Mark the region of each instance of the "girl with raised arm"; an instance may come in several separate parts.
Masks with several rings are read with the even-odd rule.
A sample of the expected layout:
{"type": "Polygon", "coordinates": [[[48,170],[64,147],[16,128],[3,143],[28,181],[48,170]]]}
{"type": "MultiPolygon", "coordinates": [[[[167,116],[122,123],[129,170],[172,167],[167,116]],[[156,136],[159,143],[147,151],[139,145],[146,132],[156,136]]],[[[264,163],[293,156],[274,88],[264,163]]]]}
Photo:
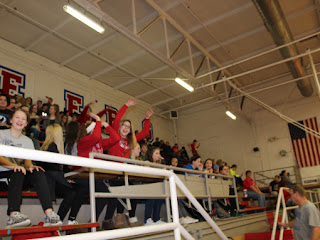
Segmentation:
{"type": "MultiPolygon", "coordinates": [[[[120,121],[128,108],[136,104],[136,99],[129,99],[124,106],[120,109],[116,115],[112,125],[113,129],[118,130],[121,140],[116,144],[112,146],[109,150],[109,155],[117,156],[125,158],[129,158],[131,149],[136,146],[136,142],[138,142],[148,135],[150,126],[150,118],[153,113],[153,110],[147,110],[146,112],[144,124],[142,131],[136,134],[135,133],[131,121],[127,119],[120,121]]],[[[124,208],[117,199],[111,199],[109,202],[104,222],[103,223],[103,229],[107,230],[117,228],[121,228],[126,227],[125,221],[124,208]],[[112,220],[115,210],[117,208],[117,214],[115,218],[117,223],[115,225],[112,220]]]]}

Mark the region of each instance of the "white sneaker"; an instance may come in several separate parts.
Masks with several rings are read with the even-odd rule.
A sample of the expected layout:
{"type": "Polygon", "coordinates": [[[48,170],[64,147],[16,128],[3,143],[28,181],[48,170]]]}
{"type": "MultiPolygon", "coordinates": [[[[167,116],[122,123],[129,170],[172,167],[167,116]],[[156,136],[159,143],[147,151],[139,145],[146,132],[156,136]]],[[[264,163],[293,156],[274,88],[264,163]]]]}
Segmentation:
{"type": "Polygon", "coordinates": [[[129,223],[137,223],[138,221],[137,217],[133,217],[129,218],[129,223]]]}
{"type": "Polygon", "coordinates": [[[62,225],[62,221],[60,219],[59,215],[58,215],[54,212],[50,212],[49,214],[45,216],[44,223],[43,227],[44,226],[49,226],[62,225]]]}
{"type": "Polygon", "coordinates": [[[159,219],[156,223],[155,221],[155,224],[165,224],[167,222],[165,222],[160,219],[160,221],[159,219]]]}
{"type": "Polygon", "coordinates": [[[191,217],[188,216],[183,218],[180,220],[180,223],[184,225],[188,224],[200,222],[199,221],[198,219],[195,219],[191,217]]]}
{"type": "Polygon", "coordinates": [[[68,223],[66,224],[71,225],[79,224],[76,220],[68,220],[68,223]]]}
{"type": "Polygon", "coordinates": [[[150,218],[149,217],[145,223],[145,226],[152,225],[154,225],[155,224],[153,220],[150,218]]]}
{"type": "Polygon", "coordinates": [[[11,228],[22,227],[26,227],[31,225],[31,222],[29,218],[25,215],[19,212],[15,212],[11,217],[10,215],[7,221],[7,226],[4,228],[11,228]]]}

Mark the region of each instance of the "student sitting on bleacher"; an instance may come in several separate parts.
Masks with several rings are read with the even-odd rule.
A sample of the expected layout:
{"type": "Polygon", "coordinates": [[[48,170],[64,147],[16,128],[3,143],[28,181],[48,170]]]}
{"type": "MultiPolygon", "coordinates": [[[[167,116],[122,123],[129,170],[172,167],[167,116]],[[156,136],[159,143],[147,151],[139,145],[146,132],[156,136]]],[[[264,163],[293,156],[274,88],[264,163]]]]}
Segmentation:
{"type": "Polygon", "coordinates": [[[258,202],[259,207],[265,207],[267,206],[265,198],[265,195],[261,192],[259,188],[256,184],[254,180],[252,178],[252,173],[249,169],[247,172],[246,170],[246,178],[243,183],[243,189],[247,189],[247,193],[249,198],[252,198],[259,201],[258,202]]]}
{"type": "MultiPolygon", "coordinates": [[[[46,170],[45,175],[46,175],[51,197],[52,201],[56,201],[56,192],[61,194],[64,198],[59,208],[58,213],[62,222],[69,211],[71,207],[71,209],[68,220],[68,224],[77,224],[79,223],[75,220],[83,201],[83,196],[86,192],[86,188],[80,184],[76,184],[74,181],[68,180],[64,177],[63,165],[55,163],[39,162],[39,164],[46,170]]],[[[58,124],[50,124],[46,129],[46,138],[40,150],[56,153],[64,154],[63,134],[62,127],[58,124]]]]}
{"type": "MultiPolygon", "coordinates": [[[[195,223],[199,222],[199,219],[192,218],[188,213],[186,209],[185,205],[182,199],[178,199],[178,203],[179,217],[180,224],[185,225],[193,223],[195,223]]],[[[176,167],[178,167],[178,159],[174,157],[171,160],[171,166],[176,167]]],[[[178,174],[183,174],[182,172],[174,170],[175,173],[178,174]]]]}
{"type": "MultiPolygon", "coordinates": [[[[201,157],[198,155],[193,155],[190,160],[190,163],[189,163],[182,168],[193,170],[197,170],[202,171],[203,169],[203,165],[201,161],[201,157]]],[[[197,175],[199,174],[189,172],[186,174],[197,175]]]]}
{"type": "MultiPolygon", "coordinates": [[[[145,203],[145,225],[161,224],[164,223],[160,218],[160,216],[161,208],[163,200],[161,199],[147,199],[145,203]]],[[[147,158],[150,162],[157,163],[161,164],[161,160],[160,149],[155,147],[152,148],[147,151],[147,158]]]]}
{"type": "MultiPolygon", "coordinates": [[[[7,178],[9,183],[8,188],[8,208],[7,213],[9,216],[6,228],[23,227],[31,225],[31,222],[26,215],[20,213],[21,198],[24,179],[27,178],[35,187],[45,214],[44,224],[45,226],[52,225],[58,225],[62,224],[58,215],[53,212],[48,185],[42,168],[34,165],[31,160],[27,160],[12,158],[0,157],[0,178],[7,178]]],[[[25,112],[19,109],[16,109],[10,120],[11,125],[10,129],[0,131],[0,143],[5,145],[25,148],[30,149],[34,149],[34,145],[30,139],[22,134],[23,129],[27,126],[27,116],[25,112]]]]}
{"type": "MultiPolygon", "coordinates": [[[[231,204],[224,204],[224,202],[220,199],[217,201],[220,206],[224,208],[226,211],[230,212],[231,217],[236,215],[237,206],[236,199],[234,198],[229,198],[229,203],[231,204]]],[[[218,168],[220,173],[221,174],[225,176],[229,176],[229,167],[227,166],[222,166],[218,168]]],[[[229,195],[235,195],[235,193],[234,189],[231,184],[233,183],[231,182],[230,181],[229,190],[229,195]]],[[[220,178],[227,181],[231,179],[225,178],[220,178]]],[[[219,178],[221,177],[217,177],[219,178]]]]}
{"type": "Polygon", "coordinates": [[[270,196],[278,196],[278,192],[279,186],[280,178],[277,174],[274,178],[275,179],[271,182],[270,182],[269,186],[269,190],[270,196]]]}
{"type": "Polygon", "coordinates": [[[230,175],[235,177],[237,187],[241,187],[240,186],[242,187],[243,183],[242,179],[243,173],[242,173],[239,175],[236,174],[237,166],[236,164],[233,164],[230,169],[230,175]]]}

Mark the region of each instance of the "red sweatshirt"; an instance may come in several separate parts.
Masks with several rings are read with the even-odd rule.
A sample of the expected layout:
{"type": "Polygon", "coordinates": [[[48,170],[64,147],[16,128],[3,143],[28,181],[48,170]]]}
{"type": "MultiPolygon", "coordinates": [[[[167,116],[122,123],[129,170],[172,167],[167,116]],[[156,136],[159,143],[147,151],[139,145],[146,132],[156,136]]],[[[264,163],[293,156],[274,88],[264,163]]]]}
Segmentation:
{"type": "Polygon", "coordinates": [[[84,137],[77,143],[78,155],[79,156],[88,158],[90,152],[103,153],[103,151],[108,149],[115,144],[120,141],[121,137],[116,133],[112,127],[108,126],[107,129],[110,135],[110,138],[105,139],[101,139],[101,122],[97,121],[94,129],[92,133],[91,134],[84,137]]]}
{"type": "MultiPolygon", "coordinates": [[[[129,158],[130,154],[130,147],[126,138],[121,138],[120,134],[117,135],[122,139],[117,143],[115,144],[109,149],[109,155],[117,156],[127,158],[129,158]]],[[[127,105],[124,105],[117,113],[113,122],[112,128],[116,131],[118,132],[120,126],[120,122],[128,107],[127,105]]],[[[135,135],[138,142],[139,141],[141,140],[148,135],[150,126],[150,119],[145,119],[144,126],[141,132],[140,132],[135,135]]]]}

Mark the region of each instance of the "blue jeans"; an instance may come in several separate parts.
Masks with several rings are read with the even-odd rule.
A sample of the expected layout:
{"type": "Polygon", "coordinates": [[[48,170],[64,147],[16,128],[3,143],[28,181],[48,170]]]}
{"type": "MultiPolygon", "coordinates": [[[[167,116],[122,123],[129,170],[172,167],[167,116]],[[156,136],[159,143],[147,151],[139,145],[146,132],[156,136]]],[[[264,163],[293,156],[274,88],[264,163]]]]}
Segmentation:
{"type": "Polygon", "coordinates": [[[248,197],[252,198],[259,201],[258,202],[259,207],[266,207],[267,205],[265,198],[265,195],[261,195],[258,193],[254,191],[247,191],[248,197]]]}
{"type": "Polygon", "coordinates": [[[161,199],[147,199],[145,203],[145,222],[146,222],[148,218],[152,218],[153,221],[156,222],[159,220],[160,220],[160,213],[163,200],[161,199]]]}

